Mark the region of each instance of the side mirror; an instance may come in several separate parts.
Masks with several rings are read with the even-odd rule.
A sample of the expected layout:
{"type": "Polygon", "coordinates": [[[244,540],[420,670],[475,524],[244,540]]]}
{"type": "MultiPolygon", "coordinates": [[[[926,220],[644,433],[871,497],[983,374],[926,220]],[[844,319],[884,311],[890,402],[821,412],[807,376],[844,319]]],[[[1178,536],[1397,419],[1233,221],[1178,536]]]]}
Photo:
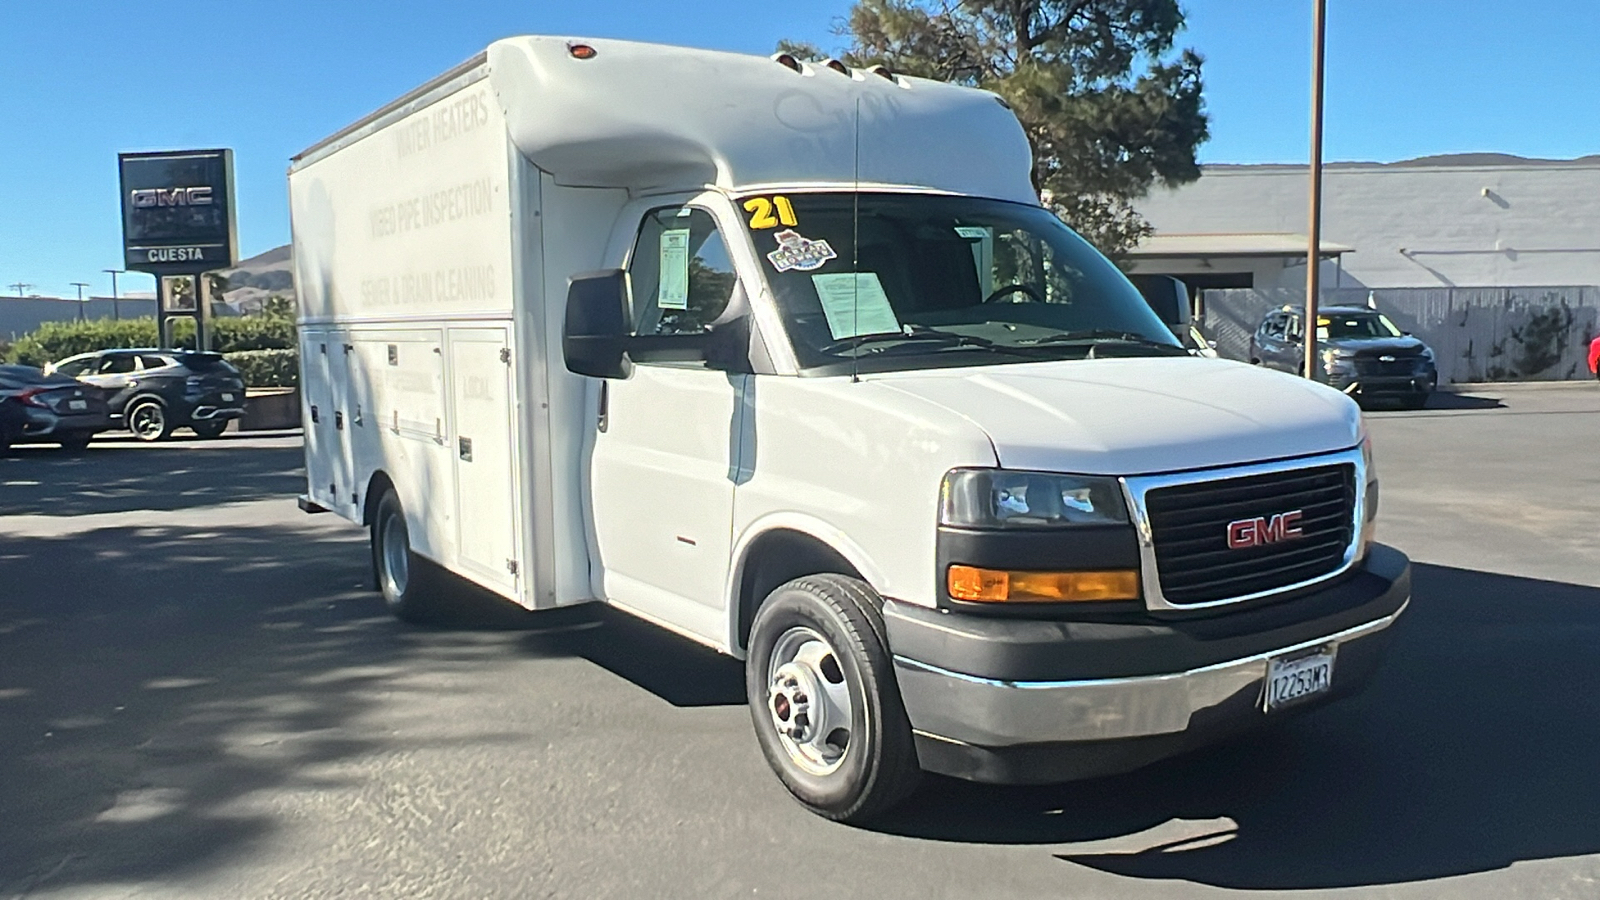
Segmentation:
{"type": "Polygon", "coordinates": [[[633,366],[626,353],[632,330],[628,306],[628,288],[627,273],[619,268],[577,275],[570,280],[563,333],[563,351],[566,367],[573,373],[594,377],[615,379],[628,378],[633,366]]]}

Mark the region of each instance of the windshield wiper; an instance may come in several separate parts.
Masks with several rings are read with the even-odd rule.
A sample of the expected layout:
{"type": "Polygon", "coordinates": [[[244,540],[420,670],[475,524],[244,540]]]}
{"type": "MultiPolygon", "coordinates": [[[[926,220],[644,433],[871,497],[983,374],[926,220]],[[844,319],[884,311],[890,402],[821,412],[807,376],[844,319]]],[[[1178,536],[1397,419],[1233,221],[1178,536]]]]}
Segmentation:
{"type": "Polygon", "coordinates": [[[1000,344],[985,338],[916,325],[908,325],[906,331],[868,334],[835,340],[819,348],[821,352],[831,354],[860,345],[888,342],[935,342],[951,347],[973,347],[1001,352],[1013,352],[1025,355],[1026,348],[1000,344]]]}
{"type": "Polygon", "coordinates": [[[1106,329],[1091,329],[1051,334],[1031,342],[1025,346],[1034,347],[1054,344],[1059,345],[1111,343],[1121,343],[1159,350],[1170,355],[1188,355],[1188,351],[1178,345],[1154,340],[1138,333],[1106,329]]]}

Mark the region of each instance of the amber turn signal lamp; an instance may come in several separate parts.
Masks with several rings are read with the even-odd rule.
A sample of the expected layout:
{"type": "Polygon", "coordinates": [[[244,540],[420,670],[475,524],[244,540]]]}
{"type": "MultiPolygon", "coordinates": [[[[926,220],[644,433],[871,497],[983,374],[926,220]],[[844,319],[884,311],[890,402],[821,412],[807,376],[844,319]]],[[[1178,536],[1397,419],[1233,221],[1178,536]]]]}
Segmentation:
{"type": "Polygon", "coordinates": [[[1137,570],[1047,572],[994,570],[962,565],[951,565],[947,573],[948,594],[954,599],[977,602],[1081,602],[1131,600],[1139,598],[1139,574],[1137,570]]]}
{"type": "Polygon", "coordinates": [[[568,45],[569,53],[573,58],[581,60],[587,60],[595,57],[597,53],[596,49],[590,45],[582,43],[573,43],[568,45]]]}

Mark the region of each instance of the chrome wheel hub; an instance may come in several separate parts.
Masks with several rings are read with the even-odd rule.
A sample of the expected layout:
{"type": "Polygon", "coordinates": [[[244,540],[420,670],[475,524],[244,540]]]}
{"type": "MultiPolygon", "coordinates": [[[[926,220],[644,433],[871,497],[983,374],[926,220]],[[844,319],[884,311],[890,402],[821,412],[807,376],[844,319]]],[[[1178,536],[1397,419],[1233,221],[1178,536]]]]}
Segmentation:
{"type": "Polygon", "coordinates": [[[393,596],[398,598],[405,593],[409,574],[409,554],[408,539],[403,521],[398,516],[390,515],[383,524],[381,547],[381,557],[383,564],[383,576],[393,596]]]}
{"type": "Polygon", "coordinates": [[[788,629],[777,641],[769,665],[767,707],[781,744],[795,763],[812,774],[825,775],[834,771],[842,764],[852,738],[854,704],[835,651],[820,634],[806,626],[788,629]]]}

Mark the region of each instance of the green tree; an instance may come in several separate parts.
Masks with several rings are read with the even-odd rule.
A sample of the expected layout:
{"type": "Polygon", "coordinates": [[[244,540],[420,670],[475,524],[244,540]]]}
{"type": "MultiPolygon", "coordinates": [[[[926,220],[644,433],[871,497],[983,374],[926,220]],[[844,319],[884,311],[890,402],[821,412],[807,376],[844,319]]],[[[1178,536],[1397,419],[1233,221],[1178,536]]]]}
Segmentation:
{"type": "MultiPolygon", "coordinates": [[[[853,66],[884,65],[896,72],[984,88],[1005,98],[1023,126],[1034,152],[1033,183],[1056,214],[1103,250],[1114,255],[1130,247],[1152,230],[1131,205],[1157,183],[1173,187],[1199,178],[1196,149],[1209,136],[1202,98],[1202,58],[1191,49],[1174,52],[1174,38],[1185,22],[1177,0],[859,0],[834,31],[852,42],[840,59],[853,66]]],[[[814,45],[784,42],[779,49],[812,59],[824,56],[814,45]]]]}

